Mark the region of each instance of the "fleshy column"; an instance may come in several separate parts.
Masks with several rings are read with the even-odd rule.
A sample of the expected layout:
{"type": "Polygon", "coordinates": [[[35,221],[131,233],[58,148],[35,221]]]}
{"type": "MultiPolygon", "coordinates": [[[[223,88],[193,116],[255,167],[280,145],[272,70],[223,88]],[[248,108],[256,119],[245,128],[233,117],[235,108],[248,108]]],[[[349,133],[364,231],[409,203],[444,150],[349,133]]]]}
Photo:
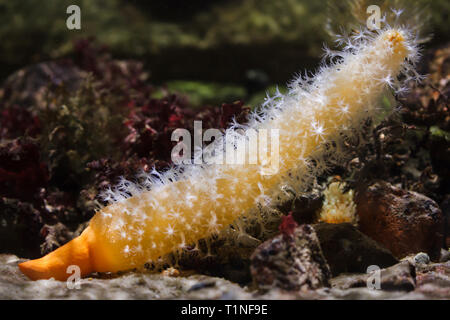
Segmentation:
{"type": "MultiPolygon", "coordinates": [[[[287,183],[302,187],[309,182],[303,175],[319,174],[326,166],[324,156],[327,150],[324,143],[340,145],[341,133],[349,128],[360,129],[364,120],[378,113],[376,101],[387,85],[391,85],[398,74],[412,67],[404,60],[417,54],[415,46],[410,40],[405,30],[387,29],[374,36],[368,35],[361,39],[348,50],[341,53],[341,62],[322,67],[315,77],[309,80],[298,79],[294,80],[287,95],[278,97],[277,101],[253,117],[248,126],[253,129],[279,129],[279,171],[272,175],[263,175],[262,165],[211,165],[205,166],[185,165],[181,173],[170,171],[157,176],[150,190],[141,190],[132,184],[124,184],[113,197],[118,200],[97,212],[81,236],[42,258],[20,264],[21,271],[33,280],[53,277],[59,280],[64,280],[70,275],[65,272],[69,265],[79,265],[82,277],[94,271],[100,272],[126,270],[136,267],[202,239],[227,227],[240,216],[247,214],[255,207],[255,201],[269,201],[280,195],[282,186],[287,183]],[[123,193],[133,194],[128,199],[123,193]]],[[[345,157],[337,147],[334,151],[337,159],[345,157]]]]}

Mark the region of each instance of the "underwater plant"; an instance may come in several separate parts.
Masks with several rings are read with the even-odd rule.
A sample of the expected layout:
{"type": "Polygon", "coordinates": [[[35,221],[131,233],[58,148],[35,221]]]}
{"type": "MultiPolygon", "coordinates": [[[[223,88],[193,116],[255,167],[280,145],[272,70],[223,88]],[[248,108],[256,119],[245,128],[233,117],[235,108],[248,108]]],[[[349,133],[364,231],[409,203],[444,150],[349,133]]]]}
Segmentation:
{"type": "MultiPolygon", "coordinates": [[[[279,170],[274,174],[267,175],[264,156],[257,164],[236,165],[212,163],[207,165],[184,164],[161,173],[154,170],[142,176],[143,181],[140,185],[124,179],[116,188],[106,191],[103,197],[111,203],[98,211],[80,236],[42,258],[21,263],[18,267],[31,279],[44,279],[53,277],[58,280],[66,280],[69,275],[66,271],[69,265],[78,265],[82,277],[94,271],[103,272],[113,272],[137,268],[164,255],[211,236],[233,224],[242,232],[242,223],[256,220],[263,224],[267,217],[255,208],[273,205],[287,198],[291,192],[301,193],[311,186],[316,176],[329,169],[332,164],[342,162],[346,157],[344,142],[354,138],[364,141],[361,129],[366,125],[368,119],[372,119],[382,112],[377,100],[387,87],[403,93],[406,81],[421,78],[414,69],[419,56],[419,51],[413,34],[406,28],[388,26],[375,32],[361,31],[341,40],[344,48],[342,52],[327,50],[328,64],[324,63],[312,78],[307,75],[299,76],[289,84],[289,91],[285,96],[279,93],[267,99],[262,106],[251,115],[248,123],[244,125],[235,123],[227,129],[223,137],[230,135],[235,138],[233,146],[245,153],[245,158],[257,157],[253,148],[238,148],[246,145],[248,137],[237,132],[236,129],[252,129],[258,131],[275,129],[279,131],[279,170]]],[[[219,139],[213,143],[216,149],[212,161],[224,153],[222,141],[219,139]]],[[[274,148],[275,144],[269,144],[267,150],[274,148]]]]}

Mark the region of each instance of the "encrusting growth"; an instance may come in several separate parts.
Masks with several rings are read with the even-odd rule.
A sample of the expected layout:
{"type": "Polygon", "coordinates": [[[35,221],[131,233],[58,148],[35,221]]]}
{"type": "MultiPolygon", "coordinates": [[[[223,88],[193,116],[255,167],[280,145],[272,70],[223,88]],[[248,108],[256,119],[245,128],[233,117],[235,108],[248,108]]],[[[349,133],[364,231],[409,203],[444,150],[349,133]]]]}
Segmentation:
{"type": "MultiPolygon", "coordinates": [[[[346,156],[342,146],[345,140],[359,135],[364,122],[378,113],[377,99],[388,85],[395,90],[404,90],[396,78],[402,73],[404,80],[417,79],[414,65],[418,56],[418,50],[412,37],[406,29],[388,27],[377,32],[361,32],[345,40],[343,52],[330,52],[330,65],[323,65],[314,77],[300,76],[289,85],[289,93],[267,99],[262,108],[255,112],[248,124],[242,126],[235,124],[225,132],[236,137],[235,145],[245,144],[246,136],[236,133],[236,128],[262,130],[279,129],[279,171],[275,174],[265,175],[263,162],[239,165],[219,164],[197,165],[189,164],[160,173],[154,171],[144,177],[145,181],[141,186],[125,180],[105,195],[112,203],[98,211],[82,234],[77,238],[42,258],[22,263],[18,266],[30,279],[68,279],[67,266],[79,265],[82,277],[94,271],[103,272],[112,272],[139,267],[146,263],[217,233],[240,218],[252,215],[258,205],[268,206],[287,197],[288,191],[301,192],[311,185],[313,177],[329,168],[330,163],[342,161],[346,156]]],[[[251,150],[244,148],[247,157],[252,156],[251,150]]],[[[224,148],[217,144],[218,151],[224,148]]]]}
{"type": "Polygon", "coordinates": [[[345,183],[335,182],[331,182],[328,186],[324,193],[325,199],[321,210],[319,214],[319,220],[328,223],[350,223],[357,225],[356,205],[353,200],[354,193],[352,189],[344,193],[345,183]]]}

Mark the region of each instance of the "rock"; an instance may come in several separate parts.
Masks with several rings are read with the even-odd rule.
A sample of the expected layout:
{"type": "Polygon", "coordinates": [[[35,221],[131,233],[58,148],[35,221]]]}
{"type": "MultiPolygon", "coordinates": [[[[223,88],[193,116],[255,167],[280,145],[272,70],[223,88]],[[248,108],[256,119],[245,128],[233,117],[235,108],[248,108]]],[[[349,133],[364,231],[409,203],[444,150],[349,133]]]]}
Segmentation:
{"type": "Polygon", "coordinates": [[[416,268],[416,273],[417,289],[416,291],[427,295],[437,299],[450,299],[450,261],[443,263],[434,263],[426,265],[418,265],[416,268]]]}
{"type": "Polygon", "coordinates": [[[416,268],[417,278],[417,282],[418,286],[422,285],[425,282],[423,277],[426,275],[429,276],[431,275],[436,276],[442,276],[441,279],[445,279],[450,286],[450,261],[448,261],[444,263],[431,263],[427,265],[417,265],[416,268]]]}
{"type": "Polygon", "coordinates": [[[49,253],[54,250],[58,248],[62,245],[73,239],[74,235],[63,223],[59,222],[53,225],[45,224],[41,230],[41,235],[45,236],[45,241],[41,245],[41,253],[44,255],[49,253]]]}
{"type": "Polygon", "coordinates": [[[322,208],[324,197],[320,190],[314,189],[308,193],[303,195],[299,195],[288,200],[278,205],[278,209],[282,212],[286,214],[291,212],[296,222],[300,224],[309,224],[314,223],[317,219],[317,215],[321,208],[322,208]]]}
{"type": "MultiPolygon", "coordinates": [[[[360,280],[359,287],[351,283],[358,276],[368,275],[342,275],[330,280],[332,288],[323,287],[316,290],[300,291],[288,291],[275,288],[263,294],[239,286],[221,278],[183,273],[176,277],[144,272],[130,272],[119,274],[92,274],[90,278],[80,279],[80,289],[69,289],[66,282],[51,280],[30,281],[20,271],[16,264],[26,261],[13,255],[0,254],[0,299],[203,299],[319,299],[365,299],[450,299],[450,263],[437,263],[419,266],[417,270],[417,283],[415,291],[406,291],[399,280],[395,282],[386,277],[385,269],[381,271],[381,288],[385,289],[385,283],[395,283],[397,290],[375,290],[367,288],[366,281],[360,280]]],[[[400,280],[402,272],[395,272],[400,280]]],[[[408,275],[405,268],[403,276],[408,275]]],[[[407,265],[406,261],[400,265],[407,265]]]]}
{"type": "Polygon", "coordinates": [[[445,262],[450,261],[450,250],[442,249],[441,248],[441,253],[439,261],[441,262],[445,262]]]}
{"type": "Polygon", "coordinates": [[[359,229],[364,233],[387,248],[398,258],[402,258],[410,253],[423,252],[427,253],[433,261],[439,259],[440,251],[443,241],[444,219],[441,211],[435,201],[421,194],[401,189],[384,182],[376,182],[366,188],[358,190],[356,197],[357,211],[359,218],[359,229]]]}
{"type": "MultiPolygon", "coordinates": [[[[180,252],[169,254],[163,263],[176,264],[183,270],[194,270],[198,273],[210,276],[223,278],[241,285],[245,285],[252,282],[250,271],[250,257],[257,247],[262,241],[247,233],[238,236],[231,234],[232,230],[227,230],[218,237],[210,238],[207,242],[203,240],[199,241],[196,248],[189,248],[180,252]]],[[[262,240],[267,240],[263,236],[262,240]]],[[[160,266],[155,265],[156,269],[160,266]]]]}
{"type": "Polygon", "coordinates": [[[329,285],[330,271],[322,252],[319,241],[313,228],[309,225],[305,224],[298,227],[293,230],[292,234],[281,234],[263,243],[256,249],[251,258],[251,273],[255,285],[262,291],[270,289],[277,288],[288,291],[306,291],[329,285]]]}
{"type": "Polygon", "coordinates": [[[442,210],[444,217],[444,222],[445,226],[444,231],[444,247],[446,248],[450,248],[450,195],[446,195],[445,199],[442,201],[440,206],[442,210]]]}
{"type": "Polygon", "coordinates": [[[391,267],[381,270],[381,290],[402,290],[409,291],[414,290],[415,286],[415,268],[411,264],[406,261],[403,261],[391,267]]]}
{"type": "Polygon", "coordinates": [[[414,256],[414,259],[415,265],[419,265],[428,264],[430,262],[430,258],[429,257],[426,253],[421,252],[414,256]]]}
{"type": "MultiPolygon", "coordinates": [[[[168,263],[170,265],[175,264],[182,270],[194,270],[198,273],[214,277],[224,278],[225,279],[243,286],[250,284],[252,281],[250,270],[250,257],[258,246],[263,242],[273,237],[279,233],[279,226],[283,216],[281,212],[273,212],[273,216],[266,220],[264,224],[264,230],[261,229],[261,225],[257,223],[249,224],[243,231],[239,231],[234,228],[227,228],[217,236],[212,237],[205,241],[205,239],[198,241],[196,247],[190,247],[180,252],[172,253],[162,258],[163,266],[168,263]]],[[[162,264],[153,264],[149,269],[159,268],[162,264]]]]}
{"type": "Polygon", "coordinates": [[[66,282],[51,280],[32,281],[25,277],[20,271],[16,264],[25,261],[13,255],[0,255],[0,300],[7,299],[119,299],[205,299],[249,299],[253,296],[245,289],[224,279],[199,275],[195,275],[174,277],[161,274],[149,273],[130,272],[119,275],[100,274],[95,277],[80,279],[80,289],[74,288],[70,289],[66,282]]]}
{"type": "MultiPolygon", "coordinates": [[[[380,289],[390,291],[411,291],[415,289],[415,271],[414,266],[407,261],[403,261],[388,268],[380,270],[380,289]]],[[[331,282],[333,288],[345,289],[361,287],[368,287],[368,279],[370,284],[377,284],[373,282],[376,277],[376,274],[372,273],[370,274],[363,274],[351,275],[345,274],[332,279],[331,282]]]]}
{"type": "MultiPolygon", "coordinates": [[[[178,264],[182,270],[196,270],[196,272],[210,276],[224,278],[235,283],[243,285],[247,284],[251,282],[250,267],[250,256],[258,245],[244,246],[237,248],[220,240],[215,240],[210,243],[211,254],[207,255],[207,249],[205,248],[200,252],[199,250],[191,251],[185,250],[178,258],[178,264]],[[221,252],[218,244],[223,243],[223,249],[221,252]]],[[[173,257],[171,260],[176,261],[173,257]]]]}
{"type": "Polygon", "coordinates": [[[358,272],[365,273],[370,265],[376,265],[382,268],[392,266],[398,262],[388,250],[356,229],[352,224],[348,223],[336,224],[320,223],[313,226],[318,236],[323,253],[330,267],[333,277],[341,273],[356,273],[358,272]]]}

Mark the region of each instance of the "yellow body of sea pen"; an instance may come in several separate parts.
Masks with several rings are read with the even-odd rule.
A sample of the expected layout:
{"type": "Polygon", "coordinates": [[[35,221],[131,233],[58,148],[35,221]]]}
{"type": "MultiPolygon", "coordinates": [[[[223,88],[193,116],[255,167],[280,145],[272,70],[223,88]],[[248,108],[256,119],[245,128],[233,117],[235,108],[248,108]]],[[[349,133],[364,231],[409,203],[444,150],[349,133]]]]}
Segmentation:
{"type": "Polygon", "coordinates": [[[261,165],[220,165],[216,164],[204,166],[186,165],[182,172],[171,171],[152,177],[153,186],[148,191],[129,183],[122,185],[113,197],[116,201],[97,212],[81,236],[42,258],[19,264],[21,271],[32,279],[43,279],[52,277],[62,281],[70,275],[66,273],[68,265],[79,265],[82,277],[94,271],[100,272],[125,270],[140,266],[159,257],[209,236],[228,226],[239,217],[248,213],[260,200],[280,198],[285,185],[294,186],[307,184],[307,175],[320,173],[326,166],[324,157],[332,154],[337,160],[343,157],[339,145],[342,133],[350,128],[358,129],[364,120],[376,114],[377,110],[376,101],[387,85],[395,85],[397,74],[414,72],[410,64],[417,55],[417,49],[406,30],[387,28],[375,35],[368,33],[348,40],[347,49],[340,53],[341,60],[329,66],[323,66],[314,78],[308,79],[298,78],[290,86],[290,93],[285,96],[278,96],[266,109],[255,115],[246,128],[259,129],[279,129],[279,171],[272,175],[263,175],[261,165]],[[332,148],[324,146],[326,142],[334,144],[332,148]]]}

